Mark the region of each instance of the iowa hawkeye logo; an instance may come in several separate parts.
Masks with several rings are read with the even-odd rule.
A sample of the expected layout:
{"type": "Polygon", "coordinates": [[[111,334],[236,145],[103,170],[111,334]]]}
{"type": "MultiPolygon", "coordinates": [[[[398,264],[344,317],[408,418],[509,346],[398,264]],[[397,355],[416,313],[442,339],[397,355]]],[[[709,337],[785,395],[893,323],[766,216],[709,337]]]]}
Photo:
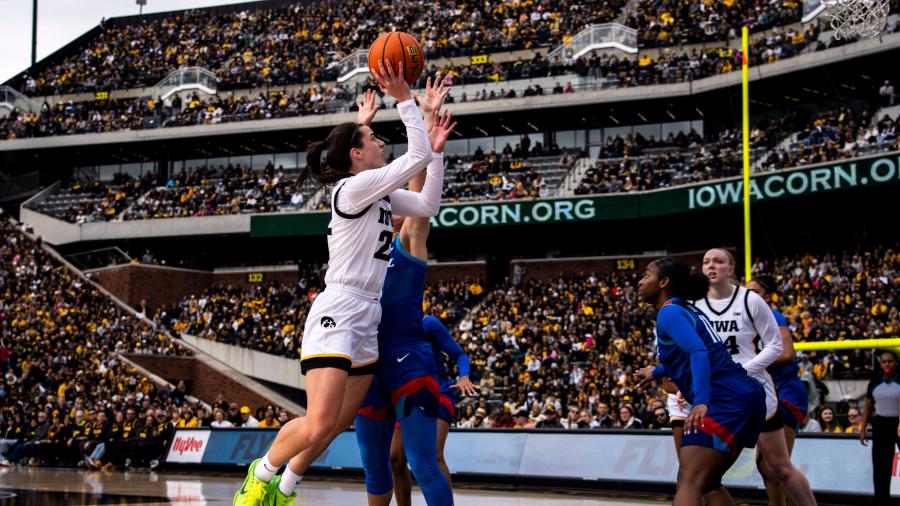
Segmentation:
{"type": "Polygon", "coordinates": [[[324,316],[323,318],[322,316],[320,323],[322,327],[327,328],[332,328],[336,327],[336,323],[334,319],[328,316],[324,316]]]}

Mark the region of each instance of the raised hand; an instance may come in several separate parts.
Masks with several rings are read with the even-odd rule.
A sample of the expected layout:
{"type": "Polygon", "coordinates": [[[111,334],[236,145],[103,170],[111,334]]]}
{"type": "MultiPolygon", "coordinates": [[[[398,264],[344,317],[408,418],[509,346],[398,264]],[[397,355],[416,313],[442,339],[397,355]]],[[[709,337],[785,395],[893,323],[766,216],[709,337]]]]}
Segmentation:
{"type": "Polygon", "coordinates": [[[468,396],[474,396],[478,394],[478,391],[474,384],[471,382],[468,376],[462,376],[456,384],[450,386],[450,388],[459,390],[461,394],[468,396]]]}
{"type": "Polygon", "coordinates": [[[418,102],[426,124],[426,130],[431,130],[433,118],[433,114],[440,109],[446,97],[450,92],[450,88],[445,88],[439,71],[435,76],[433,82],[431,76],[427,79],[424,91],[424,95],[416,91],[413,96],[418,102]]]}
{"type": "Polygon", "coordinates": [[[378,60],[378,70],[370,69],[372,74],[382,91],[395,98],[399,103],[410,99],[411,97],[409,84],[403,79],[404,71],[404,64],[401,60],[399,64],[399,69],[396,73],[390,59],[386,60],[389,65],[385,66],[383,61],[378,60]]]}
{"type": "Polygon", "coordinates": [[[378,108],[375,103],[375,99],[376,95],[375,91],[370,89],[366,91],[359,102],[357,102],[358,108],[357,123],[361,125],[371,126],[371,124],[378,110],[378,108]]]}
{"type": "Polygon", "coordinates": [[[432,126],[429,132],[429,139],[433,153],[442,153],[446,142],[458,123],[456,122],[450,123],[453,114],[449,111],[446,110],[442,111],[436,111],[433,113],[432,126]]]}

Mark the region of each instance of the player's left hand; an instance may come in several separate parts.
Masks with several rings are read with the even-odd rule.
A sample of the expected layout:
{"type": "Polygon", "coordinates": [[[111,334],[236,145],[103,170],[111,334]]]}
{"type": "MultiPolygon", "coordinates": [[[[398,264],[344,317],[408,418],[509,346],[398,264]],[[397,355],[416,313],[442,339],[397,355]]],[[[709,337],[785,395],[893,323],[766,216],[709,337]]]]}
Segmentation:
{"type": "Polygon", "coordinates": [[[636,371],[634,374],[640,381],[636,386],[637,389],[643,386],[647,383],[653,380],[652,372],[655,368],[652,366],[646,366],[636,371]]]}
{"type": "Polygon", "coordinates": [[[462,395],[469,396],[476,396],[478,393],[476,386],[471,382],[468,376],[462,376],[457,383],[451,386],[450,388],[454,388],[459,390],[462,395]]]}
{"type": "Polygon", "coordinates": [[[708,409],[707,405],[703,404],[698,404],[693,406],[684,423],[684,434],[688,434],[702,430],[705,426],[705,419],[708,409]]]}
{"type": "Polygon", "coordinates": [[[458,123],[457,122],[449,123],[453,115],[450,111],[445,110],[434,112],[433,123],[429,133],[429,139],[433,153],[442,153],[446,142],[458,123]]]}
{"type": "Polygon", "coordinates": [[[357,123],[361,125],[371,126],[371,124],[378,110],[378,108],[375,103],[376,92],[370,89],[363,94],[361,101],[357,102],[358,108],[357,119],[357,123]]]}
{"type": "Polygon", "coordinates": [[[431,130],[434,117],[434,113],[440,110],[446,97],[450,91],[449,87],[445,89],[442,77],[438,71],[433,79],[428,76],[424,90],[425,94],[420,94],[417,90],[413,96],[418,102],[423,115],[427,130],[431,130]]]}

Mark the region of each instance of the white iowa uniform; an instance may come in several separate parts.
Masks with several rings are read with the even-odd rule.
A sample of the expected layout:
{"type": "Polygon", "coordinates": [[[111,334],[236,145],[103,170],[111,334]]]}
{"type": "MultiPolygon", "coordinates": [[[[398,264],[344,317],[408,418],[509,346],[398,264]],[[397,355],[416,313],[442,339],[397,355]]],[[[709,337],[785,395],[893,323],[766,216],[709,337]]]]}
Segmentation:
{"type": "Polygon", "coordinates": [[[771,309],[759,295],[743,287],[735,286],[729,298],[720,300],[705,298],[693,302],[710,320],[715,330],[725,343],[734,360],[742,365],[747,372],[762,384],[766,392],[767,420],[775,415],[779,405],[773,381],[766,369],[781,354],[783,347],[779,330],[771,309]]]}
{"type": "Polygon", "coordinates": [[[410,100],[397,104],[400,115],[407,129],[408,152],[384,168],[365,171],[337,182],[332,190],[332,213],[328,231],[329,265],[325,278],[326,288],[314,301],[305,323],[301,349],[302,371],[318,367],[336,367],[349,370],[351,374],[368,374],[378,359],[377,330],[381,317],[380,296],[389,261],[393,234],[391,216],[393,211],[406,216],[426,217],[435,215],[439,207],[443,178],[443,155],[432,154],[422,118],[414,102],[410,100]],[[421,193],[414,193],[399,189],[428,165],[426,181],[421,193]]]}

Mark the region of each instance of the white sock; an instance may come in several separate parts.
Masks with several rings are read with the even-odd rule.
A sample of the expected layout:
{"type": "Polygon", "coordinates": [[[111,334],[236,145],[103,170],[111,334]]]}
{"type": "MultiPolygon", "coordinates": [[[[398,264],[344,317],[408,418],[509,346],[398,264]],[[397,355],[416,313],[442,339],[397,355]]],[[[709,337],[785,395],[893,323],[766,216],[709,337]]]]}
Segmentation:
{"type": "Polygon", "coordinates": [[[255,468],[254,473],[258,479],[266,483],[271,481],[280,466],[276,466],[271,463],[268,458],[268,454],[266,454],[255,468]]]}
{"type": "Polygon", "coordinates": [[[302,479],[302,475],[295,474],[288,465],[280,478],[279,489],[284,496],[289,497],[293,494],[297,486],[302,479]]]}

